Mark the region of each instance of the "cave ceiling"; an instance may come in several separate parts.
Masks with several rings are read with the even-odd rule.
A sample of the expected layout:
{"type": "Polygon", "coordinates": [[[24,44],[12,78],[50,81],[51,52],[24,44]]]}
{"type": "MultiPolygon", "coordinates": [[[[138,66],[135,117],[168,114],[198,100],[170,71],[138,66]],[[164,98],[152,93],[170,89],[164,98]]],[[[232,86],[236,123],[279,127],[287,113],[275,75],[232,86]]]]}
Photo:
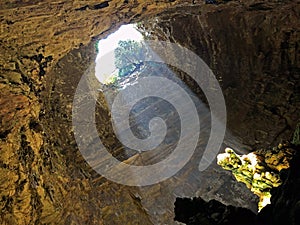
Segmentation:
{"type": "MultiPolygon", "coordinates": [[[[224,95],[227,109],[227,128],[223,146],[229,146],[238,149],[239,153],[247,153],[255,149],[275,145],[282,141],[290,139],[299,119],[300,92],[299,71],[299,1],[272,1],[264,2],[256,0],[238,1],[167,0],[147,1],[130,0],[88,1],[26,1],[9,0],[0,4],[0,116],[1,120],[0,135],[0,224],[141,224],[174,224],[174,204],[176,197],[189,197],[200,196],[206,200],[215,199],[225,204],[230,204],[256,211],[257,198],[243,185],[234,181],[230,174],[224,171],[215,164],[202,173],[196,169],[202,152],[196,154],[189,165],[169,180],[147,187],[131,187],[115,183],[99,175],[84,160],[75,141],[72,124],[72,105],[76,88],[83,74],[87,71],[93,71],[96,54],[95,43],[118,29],[122,24],[137,23],[153,39],[177,43],[189,49],[201,57],[214,73],[219,81],[224,95]]],[[[105,143],[122,161],[122,147],[114,134],[110,123],[110,115],[104,96],[100,92],[97,117],[98,123],[98,131],[105,143]]],[[[179,76],[195,93],[199,88],[185,76],[179,76]]],[[[110,97],[115,94],[108,90],[110,97]]]]}

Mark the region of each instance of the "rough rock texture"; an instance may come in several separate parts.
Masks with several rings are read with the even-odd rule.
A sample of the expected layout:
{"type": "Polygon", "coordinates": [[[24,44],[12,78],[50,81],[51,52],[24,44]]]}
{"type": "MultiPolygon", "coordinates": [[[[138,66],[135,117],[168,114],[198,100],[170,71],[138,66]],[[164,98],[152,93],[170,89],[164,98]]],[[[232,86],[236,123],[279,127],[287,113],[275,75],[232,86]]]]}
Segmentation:
{"type": "MultiPolygon", "coordinates": [[[[142,222],[146,224],[172,224],[174,196],[168,201],[156,197],[161,195],[162,186],[167,191],[169,186],[163,183],[142,191],[111,183],[98,175],[83,161],[72,136],[71,117],[72,88],[76,87],[81,72],[85,70],[84,60],[91,62],[85,54],[94,54],[92,41],[105,36],[123,23],[138,21],[162,13],[159,17],[158,23],[148,22],[155,36],[162,36],[186,45],[199,54],[222,80],[229,113],[228,123],[231,132],[250,147],[263,146],[289,136],[299,117],[299,26],[298,18],[299,6],[295,1],[271,1],[264,3],[254,0],[242,2],[236,1],[219,1],[219,5],[205,5],[205,1],[166,1],[49,1],[23,1],[9,0],[0,5],[0,146],[0,224],[38,224],[45,223],[68,224],[138,224],[142,222]],[[68,76],[73,79],[65,79],[56,70],[50,71],[55,64],[57,68],[67,64],[66,59],[75,64],[73,68],[69,66],[68,76]],[[151,215],[143,208],[156,204],[160,206],[151,215]],[[56,63],[74,48],[80,48],[80,51],[74,51],[58,64],[56,63]],[[142,194],[152,198],[148,203],[142,194]],[[83,61],[76,66],[76,60],[83,61]],[[65,81],[71,82],[66,87],[65,81]]],[[[186,190],[178,188],[177,192],[181,194],[186,190]]]]}
{"type": "MultiPolygon", "coordinates": [[[[239,149],[252,150],[277,145],[281,140],[290,140],[299,118],[299,31],[298,13],[294,9],[299,8],[297,3],[279,2],[271,4],[267,3],[245,5],[233,2],[226,5],[214,6],[199,9],[190,7],[184,7],[185,12],[170,11],[168,15],[161,14],[143,23],[141,27],[150,38],[155,36],[160,40],[167,40],[184,45],[195,52],[211,67],[221,84],[227,105],[228,119],[227,129],[228,135],[225,139],[225,144],[239,149]],[[218,8],[212,13],[212,8],[218,8]],[[228,5],[235,7],[230,9],[228,5]]],[[[210,180],[213,193],[218,201],[225,203],[226,196],[219,195],[218,189],[219,185],[225,187],[226,183],[220,184],[221,179],[216,179],[215,183],[210,180]]],[[[200,191],[197,194],[206,200],[210,199],[207,194],[210,188],[204,193],[200,191]]],[[[191,86],[195,85],[187,79],[183,78],[191,86]]],[[[236,195],[244,195],[239,191],[235,191],[236,195]]],[[[234,190],[233,186],[229,185],[230,189],[234,190]]],[[[200,175],[206,177],[205,172],[200,175]]],[[[207,172],[212,176],[212,171],[207,172]]]]}
{"type": "Polygon", "coordinates": [[[283,169],[280,174],[283,181],[283,184],[277,188],[271,189],[272,196],[271,200],[272,204],[268,205],[257,215],[246,209],[233,207],[234,206],[226,206],[213,200],[206,203],[202,198],[186,199],[182,199],[178,198],[175,203],[175,220],[186,223],[188,225],[206,224],[211,225],[219,224],[238,225],[242,224],[261,225],[282,225],[286,224],[295,225],[299,223],[299,209],[300,197],[298,189],[299,185],[299,170],[298,170],[300,161],[299,152],[299,146],[292,146],[293,150],[296,154],[291,161],[289,170],[283,169]]]}
{"type": "Polygon", "coordinates": [[[299,3],[290,1],[278,2],[273,1],[266,3],[245,3],[231,2],[227,4],[218,6],[212,5],[202,8],[185,7],[185,12],[171,11],[168,15],[162,14],[144,23],[145,30],[161,40],[168,40],[181,44],[198,54],[211,68],[221,83],[227,104],[228,120],[227,125],[228,129],[234,136],[241,137],[244,144],[255,148],[278,144],[281,139],[289,141],[299,118],[299,61],[299,9],[299,3]]]}
{"type": "Polygon", "coordinates": [[[221,166],[226,170],[231,171],[237,181],[245,183],[247,187],[254,193],[260,197],[260,202],[259,200],[258,207],[259,211],[268,204],[271,204],[270,200],[271,196],[270,192],[272,188],[280,186],[282,182],[280,178],[279,173],[282,169],[288,169],[290,166],[290,161],[295,151],[289,147],[288,143],[283,144],[279,143],[278,147],[275,147],[271,150],[267,150],[259,152],[252,152],[246,155],[241,156],[236,154],[233,149],[227,148],[225,149],[225,153],[222,153],[217,156],[217,164],[221,166]]]}
{"type": "Polygon", "coordinates": [[[254,213],[244,208],[239,208],[232,206],[226,206],[215,200],[207,202],[200,198],[188,199],[186,198],[182,199],[178,198],[175,203],[175,220],[183,223],[189,225],[242,225],[258,225],[257,220],[254,213]]]}
{"type": "MultiPolygon", "coordinates": [[[[72,49],[88,43],[98,35],[105,35],[108,31],[111,32],[122,23],[160,12],[165,8],[184,4],[184,1],[143,1],[139,2],[127,1],[42,1],[7,1],[0,6],[1,13],[0,48],[1,59],[0,63],[1,75],[1,113],[1,218],[1,224],[55,223],[76,224],[91,223],[99,224],[104,220],[114,224],[130,220],[127,213],[113,219],[109,215],[115,215],[116,210],[108,213],[108,206],[103,216],[95,201],[103,203],[103,207],[116,204],[118,209],[119,203],[100,201],[101,197],[92,195],[97,191],[89,189],[89,182],[76,175],[69,163],[70,159],[66,155],[74,153],[74,143],[66,142],[69,132],[63,124],[61,132],[51,121],[55,120],[57,124],[67,116],[59,114],[65,106],[61,96],[53,95],[51,89],[47,89],[52,83],[47,84],[46,73],[55,63],[72,49]],[[47,104],[43,105],[48,97],[55,106],[53,111],[47,111],[47,104]],[[47,95],[41,94],[43,90],[49,91],[47,95]],[[45,117],[50,118],[47,122],[43,123],[45,117]],[[86,203],[83,199],[89,199],[86,203]],[[83,195],[78,195],[79,191],[83,195]]],[[[141,215],[135,213],[134,206],[123,207],[123,210],[131,209],[133,221],[148,221],[141,215]]],[[[107,193],[115,195],[112,186],[107,193]]],[[[134,204],[134,200],[125,202],[127,204],[134,204]]],[[[124,196],[131,198],[129,194],[125,194],[124,196]]]]}
{"type": "MultiPolygon", "coordinates": [[[[208,135],[206,129],[202,134],[202,138],[199,142],[199,147],[191,163],[173,178],[159,184],[143,188],[122,187],[121,185],[113,184],[119,189],[116,195],[105,195],[110,192],[111,183],[93,171],[84,161],[76,146],[72,133],[65,132],[72,130],[70,105],[73,100],[75,89],[78,81],[84,72],[93,75],[94,61],[91,57],[94,47],[92,43],[88,48],[73,51],[60,61],[49,74],[46,89],[43,93],[45,101],[44,108],[45,115],[41,121],[50,134],[46,137],[54,142],[54,149],[61,149],[73,178],[79,178],[91,183],[91,191],[94,195],[87,198],[92,200],[100,190],[103,194],[97,198],[102,200],[98,206],[102,212],[102,207],[109,202],[117,203],[106,207],[104,213],[114,218],[113,222],[105,220],[105,224],[121,223],[122,219],[113,212],[118,212],[128,218],[133,214],[138,222],[142,220],[140,213],[146,211],[146,216],[155,224],[171,224],[174,217],[174,204],[176,197],[190,197],[204,193],[207,200],[215,197],[227,204],[231,203],[240,206],[245,206],[255,211],[257,207],[255,196],[241,184],[235,182],[233,178],[215,164],[209,171],[202,175],[197,168],[208,135]],[[126,202],[128,193],[132,196],[132,202],[141,208],[128,210],[127,206],[122,206],[122,202],[126,202]],[[59,147],[59,143],[71,143],[61,148],[59,147]],[[69,77],[71,73],[74,79],[70,82],[69,77]]],[[[151,118],[153,108],[156,108],[156,112],[161,112],[162,118],[168,118],[171,126],[164,144],[154,152],[146,153],[141,156],[135,152],[124,148],[117,139],[110,122],[109,104],[118,91],[115,84],[109,87],[102,87],[103,93],[99,92],[98,103],[96,114],[99,134],[107,150],[122,162],[132,156],[128,161],[134,164],[151,164],[160,160],[170,153],[177,141],[178,136],[176,133],[178,122],[175,118],[166,113],[175,113],[163,102],[155,100],[146,101],[142,106],[146,105],[151,114],[137,112],[134,117],[151,118]]],[[[159,72],[174,80],[173,74],[165,66],[161,66],[159,71],[146,68],[138,77],[147,76],[159,72]]],[[[204,118],[201,122],[203,128],[207,127],[207,110],[200,105],[199,110],[204,118]]],[[[120,85],[129,85],[136,82],[137,77],[134,75],[123,80],[120,85]]],[[[133,223],[132,219],[124,219],[127,223],[133,223]]],[[[143,127],[148,122],[142,122],[143,127]]],[[[79,190],[84,193],[85,189],[79,190]]],[[[99,89],[101,84],[97,83],[99,89]]]]}
{"type": "Polygon", "coordinates": [[[261,215],[259,215],[261,221],[265,224],[279,225],[284,224],[289,224],[294,225],[299,224],[300,220],[299,212],[300,210],[300,196],[299,191],[300,177],[299,168],[300,158],[299,149],[300,151],[299,145],[296,149],[296,154],[291,161],[289,170],[282,170],[280,175],[283,180],[283,184],[277,188],[274,188],[271,192],[272,195],[271,200],[272,204],[267,206],[261,211],[261,215]]]}

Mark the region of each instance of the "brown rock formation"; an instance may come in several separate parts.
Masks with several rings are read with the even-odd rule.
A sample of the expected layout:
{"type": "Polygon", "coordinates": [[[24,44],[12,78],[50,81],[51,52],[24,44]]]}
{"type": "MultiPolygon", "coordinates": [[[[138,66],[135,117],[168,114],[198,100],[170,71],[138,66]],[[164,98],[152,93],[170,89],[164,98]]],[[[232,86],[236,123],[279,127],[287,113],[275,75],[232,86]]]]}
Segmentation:
{"type": "MultiPolygon", "coordinates": [[[[105,220],[112,224],[124,222],[130,217],[134,220],[148,222],[134,208],[139,207],[131,204],[135,204],[133,200],[125,201],[128,206],[122,210],[131,209],[128,213],[120,212],[125,218],[106,219],[117,212],[109,212],[109,205],[120,204],[101,201],[98,195],[91,197],[96,190],[91,189],[91,179],[82,180],[82,176],[75,176],[64,155],[71,147],[72,151],[68,154],[74,153],[74,143],[64,143],[67,137],[63,140],[57,137],[63,135],[55,132],[55,126],[51,127],[51,121],[55,118],[58,124],[60,120],[54,115],[62,116],[59,113],[64,105],[61,96],[53,96],[45,75],[56,62],[74,48],[87,44],[94,38],[99,35],[103,36],[112,31],[121,24],[160,12],[166,8],[184,4],[184,0],[172,2],[166,1],[143,1],[139,2],[127,1],[82,1],[78,2],[62,1],[57,2],[51,1],[38,2],[34,1],[7,1],[1,4],[1,38],[0,49],[1,59],[0,63],[1,75],[1,162],[1,224],[59,223],[93,223],[98,224],[105,220]],[[50,98],[52,103],[56,104],[56,112],[45,112],[46,104],[42,106],[45,102],[46,97],[50,98]],[[97,209],[100,203],[94,201],[102,202],[102,208],[106,208],[105,213],[100,213],[97,209]],[[50,116],[46,124],[40,123],[44,116],[50,116]],[[48,95],[40,94],[44,90],[48,91],[48,95]],[[78,192],[83,194],[78,196],[78,192]]],[[[117,192],[122,193],[122,189],[117,192]]]]}
{"type": "MultiPolygon", "coordinates": [[[[76,147],[71,125],[71,107],[74,91],[82,73],[95,58],[94,41],[106,36],[124,23],[139,21],[159,14],[159,23],[149,22],[153,27],[147,28],[156,36],[162,36],[188,46],[199,54],[212,68],[217,75],[222,77],[225,96],[229,102],[229,127],[239,137],[246,137],[243,142],[252,147],[256,145],[262,146],[289,135],[299,117],[299,48],[298,18],[299,6],[295,1],[271,1],[265,4],[255,0],[251,0],[241,3],[237,1],[219,1],[221,5],[205,5],[203,1],[169,0],[153,1],[64,1],[24,1],[10,0],[0,4],[0,116],[1,120],[0,135],[0,224],[141,224],[171,223],[174,197],[168,201],[162,200],[156,212],[147,212],[141,202],[139,190],[115,184],[104,179],[94,172],[84,161],[76,147]],[[60,74],[59,68],[70,62],[74,64],[67,73],[60,74]]],[[[145,196],[161,196],[162,184],[152,188],[145,196]]],[[[155,199],[148,204],[150,209],[155,203],[155,199]]]]}
{"type": "Polygon", "coordinates": [[[242,224],[244,225],[248,224],[255,225],[280,225],[287,224],[294,225],[298,224],[300,220],[299,211],[300,195],[298,191],[299,185],[299,179],[300,179],[298,167],[300,160],[299,147],[291,145],[293,147],[288,149],[296,153],[290,163],[290,168],[287,170],[283,169],[280,173],[283,183],[278,187],[271,190],[272,197],[271,200],[272,204],[266,206],[260,213],[256,215],[248,210],[243,208],[231,206],[226,206],[214,200],[206,202],[200,198],[188,199],[182,199],[178,198],[175,203],[175,212],[176,216],[175,219],[188,225],[195,225],[202,224],[215,225],[220,224],[225,225],[238,225],[242,224]]]}

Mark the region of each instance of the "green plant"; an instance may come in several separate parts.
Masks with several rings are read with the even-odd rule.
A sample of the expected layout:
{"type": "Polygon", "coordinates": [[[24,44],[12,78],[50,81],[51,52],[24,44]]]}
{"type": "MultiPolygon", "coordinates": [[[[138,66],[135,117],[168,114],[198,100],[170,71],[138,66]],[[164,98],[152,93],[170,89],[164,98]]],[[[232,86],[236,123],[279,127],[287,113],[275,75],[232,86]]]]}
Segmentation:
{"type": "Polygon", "coordinates": [[[259,156],[254,153],[250,153],[247,155],[243,155],[241,156],[237,154],[230,148],[226,148],[224,153],[218,155],[218,159],[217,163],[226,170],[230,170],[236,179],[237,181],[245,183],[247,187],[255,194],[261,198],[258,204],[259,211],[265,206],[270,203],[271,194],[270,191],[273,187],[278,187],[282,182],[280,178],[279,174],[267,167],[262,157],[259,156]]]}
{"type": "Polygon", "coordinates": [[[145,58],[145,49],[142,43],[143,42],[139,42],[132,40],[128,40],[126,41],[119,41],[118,46],[115,50],[115,65],[118,70],[119,68],[119,72],[118,76],[121,77],[127,76],[132,74],[140,69],[143,64],[143,62],[145,58]]]}

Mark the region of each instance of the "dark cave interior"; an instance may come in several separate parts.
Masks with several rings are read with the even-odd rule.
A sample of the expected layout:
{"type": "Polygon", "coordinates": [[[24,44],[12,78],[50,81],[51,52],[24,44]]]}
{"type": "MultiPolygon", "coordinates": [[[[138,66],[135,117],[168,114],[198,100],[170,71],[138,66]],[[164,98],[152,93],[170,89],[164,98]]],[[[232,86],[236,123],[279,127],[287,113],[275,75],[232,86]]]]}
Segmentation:
{"type": "MultiPolygon", "coordinates": [[[[279,225],[283,224],[296,225],[300,224],[300,175],[299,137],[300,91],[299,46],[299,2],[295,1],[206,1],[200,0],[150,1],[65,1],[24,1],[10,0],[0,4],[0,90],[0,209],[0,224],[178,224],[279,225]],[[90,88],[100,91],[82,96],[82,103],[94,96],[97,100],[95,117],[98,135],[109,153],[121,162],[136,165],[149,165],[169,156],[179,137],[178,118],[174,108],[158,98],[149,99],[143,102],[161,118],[165,118],[169,129],[166,137],[156,150],[141,154],[124,147],[118,139],[111,121],[110,103],[121,90],[135,83],[141,78],[165,76],[181,85],[195,102],[202,101],[195,107],[200,117],[201,131],[196,150],[187,164],[172,177],[161,182],[143,187],[118,184],[97,173],[81,153],[75,138],[72,117],[73,106],[76,89],[84,74],[88,77],[90,88]],[[218,81],[225,99],[227,115],[226,135],[218,153],[223,153],[226,147],[232,147],[240,155],[257,152],[268,167],[290,165],[279,172],[282,183],[279,187],[271,189],[271,203],[257,213],[258,198],[243,183],[237,182],[231,173],[221,168],[215,160],[205,171],[199,172],[198,165],[209,138],[211,118],[208,114],[208,104],[202,90],[192,78],[178,68],[145,64],[139,75],[128,76],[111,85],[101,85],[95,78],[96,43],[117,30],[121,24],[136,23],[146,39],[171,42],[187,48],[201,58],[212,71],[218,81]],[[288,165],[272,148],[282,143],[293,141],[290,147],[296,152],[288,165]]],[[[131,116],[136,120],[130,124],[141,138],[149,134],[148,124],[152,111],[139,111],[138,106],[131,116]]],[[[180,57],[173,52],[167,56],[174,62],[180,57]]],[[[133,179],[129,174],[127,180],[133,179]]]]}

